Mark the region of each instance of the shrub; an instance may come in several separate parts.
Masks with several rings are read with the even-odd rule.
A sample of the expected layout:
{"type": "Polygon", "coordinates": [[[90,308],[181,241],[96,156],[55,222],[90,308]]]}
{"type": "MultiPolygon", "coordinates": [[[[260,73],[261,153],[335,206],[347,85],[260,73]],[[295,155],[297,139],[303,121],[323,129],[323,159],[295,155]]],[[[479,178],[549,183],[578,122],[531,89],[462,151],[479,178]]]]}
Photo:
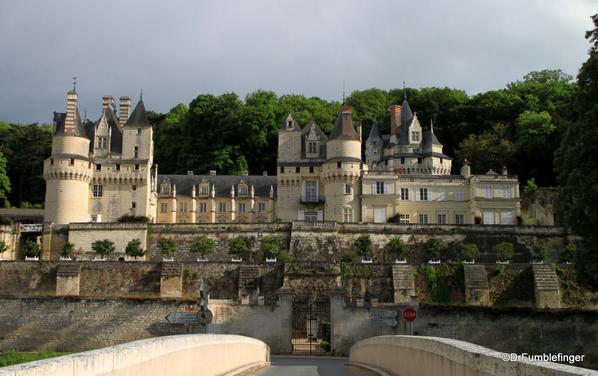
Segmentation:
{"type": "Polygon", "coordinates": [[[260,248],[263,257],[270,258],[278,257],[282,250],[282,241],[280,236],[268,236],[263,238],[262,237],[260,248]]]}
{"type": "Polygon", "coordinates": [[[145,216],[125,215],[123,215],[116,220],[116,222],[121,223],[147,223],[149,222],[149,218],[145,216]]]}
{"type": "Polygon", "coordinates": [[[96,254],[100,255],[102,257],[106,256],[114,252],[115,248],[114,242],[108,239],[105,239],[101,240],[97,240],[92,243],[92,248],[96,254]]]}
{"type": "Polygon", "coordinates": [[[357,249],[358,254],[363,257],[367,258],[371,256],[372,248],[372,243],[371,239],[369,235],[362,235],[358,237],[354,243],[354,245],[357,249]]]}
{"type": "Polygon", "coordinates": [[[387,243],[386,248],[388,252],[396,257],[400,257],[401,258],[406,256],[409,250],[409,249],[405,243],[401,238],[397,237],[396,237],[392,239],[387,243]]]}
{"type": "Polygon", "coordinates": [[[496,275],[502,275],[505,271],[505,266],[503,265],[499,265],[497,266],[495,271],[496,275]]]}
{"type": "Polygon", "coordinates": [[[533,178],[528,180],[527,180],[526,184],[523,190],[525,194],[532,194],[536,192],[538,188],[537,184],[535,183],[535,179],[533,178]]]}
{"type": "Polygon", "coordinates": [[[11,223],[12,223],[10,219],[6,218],[7,217],[0,216],[0,225],[11,225],[11,223]]]}
{"type": "Polygon", "coordinates": [[[249,255],[250,249],[247,240],[241,237],[237,237],[230,240],[228,244],[228,250],[231,255],[238,257],[243,258],[249,255]]]}
{"type": "Polygon", "coordinates": [[[3,241],[0,240],[0,254],[1,254],[8,250],[8,248],[7,244],[3,241]]]}
{"type": "Polygon", "coordinates": [[[540,261],[544,260],[547,256],[547,251],[545,246],[541,244],[534,244],[532,247],[531,252],[532,260],[536,261],[540,261]]]}
{"type": "Polygon", "coordinates": [[[563,263],[567,262],[571,262],[575,260],[575,257],[577,252],[577,248],[575,244],[569,244],[566,246],[560,251],[559,256],[559,262],[563,263]]]}
{"type": "Polygon", "coordinates": [[[59,252],[60,256],[64,258],[68,258],[72,256],[73,255],[75,250],[75,246],[74,244],[70,242],[65,242],[67,243],[64,243],[59,252]]]}
{"type": "Polygon", "coordinates": [[[466,260],[477,260],[480,256],[481,255],[479,250],[476,244],[470,243],[468,243],[463,246],[461,254],[462,258],[466,260]]]}
{"type": "Polygon", "coordinates": [[[217,248],[217,242],[212,239],[210,239],[205,236],[199,236],[193,241],[190,248],[190,252],[195,253],[199,253],[203,259],[206,255],[211,254],[215,252],[217,248]]]}
{"type": "Polygon", "coordinates": [[[442,249],[442,245],[439,240],[434,238],[430,238],[423,244],[423,248],[424,254],[427,258],[431,260],[434,259],[439,259],[441,254],[442,249]]]}
{"type": "Polygon", "coordinates": [[[293,260],[293,256],[287,251],[281,251],[277,257],[277,260],[280,262],[288,262],[293,260]]]}
{"type": "Polygon", "coordinates": [[[31,240],[27,240],[25,243],[24,248],[24,253],[26,257],[37,257],[41,254],[41,249],[40,245],[36,242],[31,240]]]}
{"type": "Polygon", "coordinates": [[[355,252],[351,251],[344,251],[341,256],[341,260],[342,262],[353,263],[357,261],[357,255],[355,252]]]}
{"type": "Polygon", "coordinates": [[[131,239],[133,240],[129,241],[125,249],[125,254],[130,257],[134,257],[135,258],[144,256],[146,252],[141,247],[141,243],[139,239],[131,239]]]}
{"type": "Polygon", "coordinates": [[[156,244],[158,249],[162,255],[167,256],[173,255],[177,250],[177,244],[173,239],[167,238],[159,238],[156,244]]]}
{"type": "Polygon", "coordinates": [[[513,257],[514,253],[514,248],[512,243],[508,242],[502,242],[495,245],[494,250],[499,260],[504,261],[510,260],[513,257]]]}

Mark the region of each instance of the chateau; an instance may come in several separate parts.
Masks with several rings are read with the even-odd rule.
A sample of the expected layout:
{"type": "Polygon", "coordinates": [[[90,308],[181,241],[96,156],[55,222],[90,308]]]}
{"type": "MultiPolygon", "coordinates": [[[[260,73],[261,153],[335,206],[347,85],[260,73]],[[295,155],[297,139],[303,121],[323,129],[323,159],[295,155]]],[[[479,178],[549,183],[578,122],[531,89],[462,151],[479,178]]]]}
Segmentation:
{"type": "Polygon", "coordinates": [[[47,182],[44,221],[60,224],[75,222],[111,222],[124,215],[143,215],[158,223],[270,222],[291,220],[383,223],[391,220],[402,223],[439,224],[471,224],[475,223],[513,225],[520,211],[518,180],[516,176],[508,175],[505,167],[500,174],[491,170],[482,175],[471,175],[469,162],[464,162],[459,175],[451,175],[452,159],[443,153],[443,147],[435,135],[432,123],[426,132],[405,98],[401,106],[391,106],[390,135],[381,135],[378,124],[374,124],[365,143],[365,162],[362,156],[362,124],[353,120],[351,107],[344,107],[336,120],[331,135],[326,135],[313,120],[303,127],[289,114],[279,130],[277,176],[257,175],[224,176],[212,171],[207,175],[195,175],[191,170],[185,175],[159,175],[158,166],[153,164],[153,133],[141,98],[131,113],[130,97],[121,97],[118,111],[113,97],[103,96],[102,113],[97,122],[82,121],[77,108],[77,91],[67,93],[67,113],[54,113],[52,155],[44,162],[44,176],[47,182]]]}

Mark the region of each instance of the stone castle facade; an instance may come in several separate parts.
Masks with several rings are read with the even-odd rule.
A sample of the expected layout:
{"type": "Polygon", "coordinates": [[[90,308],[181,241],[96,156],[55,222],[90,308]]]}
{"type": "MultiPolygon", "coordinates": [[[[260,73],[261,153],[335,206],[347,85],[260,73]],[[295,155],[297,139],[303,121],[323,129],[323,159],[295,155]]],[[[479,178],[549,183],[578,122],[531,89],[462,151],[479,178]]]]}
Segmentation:
{"type": "Polygon", "coordinates": [[[331,135],[326,135],[313,120],[301,127],[290,113],[279,130],[277,176],[257,175],[224,176],[212,171],[207,175],[158,175],[158,166],[153,164],[153,131],[141,99],[131,113],[131,99],[121,96],[118,112],[113,97],[104,96],[101,117],[95,122],[82,120],[77,109],[77,93],[73,90],[67,94],[67,113],[54,113],[52,155],[44,162],[44,176],[47,181],[44,221],[60,224],[75,222],[111,222],[124,215],[140,215],[149,217],[152,222],[166,223],[267,222],[292,220],[383,223],[392,220],[402,223],[443,224],[514,224],[520,210],[518,180],[516,176],[490,171],[482,175],[472,175],[467,161],[458,175],[451,175],[452,159],[443,153],[443,148],[434,134],[432,125],[425,132],[406,100],[401,105],[391,107],[391,135],[380,135],[378,124],[374,124],[365,143],[365,161],[362,155],[362,124],[353,120],[351,107],[344,107],[336,120],[331,135]]]}

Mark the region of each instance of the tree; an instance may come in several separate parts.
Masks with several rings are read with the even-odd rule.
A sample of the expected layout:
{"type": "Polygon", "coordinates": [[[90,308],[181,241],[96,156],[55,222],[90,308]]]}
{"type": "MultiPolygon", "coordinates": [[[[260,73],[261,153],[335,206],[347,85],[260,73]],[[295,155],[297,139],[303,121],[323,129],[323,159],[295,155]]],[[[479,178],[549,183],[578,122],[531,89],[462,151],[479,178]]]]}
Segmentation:
{"type": "Polygon", "coordinates": [[[282,239],[278,236],[268,236],[263,238],[262,237],[260,248],[262,255],[267,258],[275,258],[279,261],[284,262],[292,260],[292,255],[287,251],[283,250],[283,244],[282,239]]]}
{"type": "Polygon", "coordinates": [[[372,243],[371,239],[369,235],[361,235],[355,240],[354,245],[357,249],[357,253],[361,256],[365,258],[369,258],[371,257],[372,249],[372,243]]]}
{"type": "Polygon", "coordinates": [[[500,124],[496,124],[492,127],[492,131],[486,131],[481,134],[468,136],[464,141],[460,143],[456,153],[459,160],[468,159],[472,164],[472,169],[474,173],[484,173],[491,169],[499,171],[505,166],[509,165],[513,158],[517,149],[516,145],[507,139],[506,134],[506,127],[500,124]]]}
{"type": "Polygon", "coordinates": [[[135,260],[137,257],[141,257],[144,256],[146,252],[141,247],[141,243],[139,239],[133,239],[128,242],[126,247],[125,250],[125,254],[130,257],[133,257],[135,260]]]}
{"type": "Polygon", "coordinates": [[[26,257],[37,257],[41,254],[41,249],[40,245],[36,242],[32,240],[27,240],[24,245],[24,253],[26,257]]]}
{"type": "Polygon", "coordinates": [[[215,252],[217,248],[217,244],[215,240],[210,239],[205,236],[199,236],[193,241],[190,248],[190,252],[195,253],[199,253],[203,259],[206,255],[211,254],[215,252]]]}
{"type": "Polygon", "coordinates": [[[0,240],[0,256],[6,251],[8,250],[8,246],[4,241],[0,240]]]}
{"type": "Polygon", "coordinates": [[[496,253],[498,260],[504,261],[508,261],[509,260],[513,257],[514,253],[514,248],[512,243],[508,242],[501,242],[494,246],[494,252],[496,253]]]}
{"type": "Polygon", "coordinates": [[[92,243],[92,248],[96,254],[103,258],[111,254],[115,251],[115,246],[114,242],[108,239],[104,239],[102,240],[97,240],[92,243]]]}
{"type": "Polygon", "coordinates": [[[75,249],[75,245],[71,242],[65,242],[61,248],[59,252],[60,256],[64,258],[70,258],[74,253],[75,249]]]}
{"type": "Polygon", "coordinates": [[[426,257],[430,260],[435,260],[440,259],[442,249],[442,245],[438,239],[434,238],[429,238],[423,245],[423,252],[426,257]]]}
{"type": "Polygon", "coordinates": [[[174,239],[168,238],[161,238],[157,240],[156,245],[159,251],[162,255],[166,257],[174,254],[177,250],[177,244],[174,239]]]}
{"type": "Polygon", "coordinates": [[[7,174],[7,161],[2,152],[0,150],[0,207],[6,207],[4,208],[10,207],[7,194],[11,192],[11,187],[9,178],[7,174]]]}
{"type": "Polygon", "coordinates": [[[535,183],[535,179],[533,178],[528,180],[527,180],[526,184],[523,189],[524,193],[528,194],[532,194],[536,192],[538,188],[537,184],[535,183]]]}
{"type": "Polygon", "coordinates": [[[546,247],[542,244],[537,243],[532,246],[531,253],[532,260],[536,261],[540,261],[544,260],[547,256],[547,251],[546,247]]]}
{"type": "Polygon", "coordinates": [[[585,281],[591,288],[598,289],[598,234],[596,230],[598,226],[598,149],[595,144],[598,139],[598,100],[598,33],[598,13],[592,16],[594,28],[586,33],[586,38],[593,43],[589,51],[589,56],[580,69],[577,79],[579,89],[575,101],[577,119],[566,129],[559,148],[555,154],[555,162],[559,187],[556,208],[558,217],[564,225],[583,238],[583,247],[577,251],[576,266],[580,280],[585,281]]]}
{"type": "Polygon", "coordinates": [[[568,262],[572,262],[576,259],[577,253],[577,248],[575,244],[568,244],[560,251],[559,256],[559,262],[564,263],[568,262]]]}
{"type": "Polygon", "coordinates": [[[479,250],[476,244],[472,243],[468,243],[463,246],[462,250],[461,255],[464,260],[477,260],[481,255],[479,250]]]}
{"type": "Polygon", "coordinates": [[[401,238],[397,237],[390,239],[386,246],[387,251],[392,255],[395,257],[403,258],[406,256],[409,251],[409,249],[405,243],[401,238]]]}
{"type": "Polygon", "coordinates": [[[233,256],[241,258],[245,258],[249,255],[250,249],[245,239],[241,237],[235,237],[229,241],[228,247],[229,253],[233,256]]]}

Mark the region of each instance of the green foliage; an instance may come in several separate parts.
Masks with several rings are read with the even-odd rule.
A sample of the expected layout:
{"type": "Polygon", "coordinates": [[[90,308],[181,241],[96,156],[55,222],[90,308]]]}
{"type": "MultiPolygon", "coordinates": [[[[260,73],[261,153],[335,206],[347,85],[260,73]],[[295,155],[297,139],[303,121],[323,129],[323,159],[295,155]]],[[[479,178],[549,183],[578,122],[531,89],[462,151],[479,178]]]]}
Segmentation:
{"type": "Polygon", "coordinates": [[[214,253],[217,249],[217,244],[214,240],[202,235],[194,239],[190,247],[190,252],[195,253],[199,253],[203,259],[206,255],[214,253]]]}
{"type": "Polygon", "coordinates": [[[355,240],[354,245],[356,248],[359,255],[365,258],[367,258],[371,257],[372,251],[372,243],[371,239],[369,235],[361,235],[355,240]]]}
{"type": "Polygon", "coordinates": [[[184,269],[182,273],[182,276],[183,280],[188,281],[195,280],[197,276],[196,272],[195,274],[191,269],[184,269]]]}
{"type": "Polygon", "coordinates": [[[559,262],[564,263],[568,262],[572,262],[575,260],[577,253],[577,248],[575,244],[568,244],[560,251],[559,256],[559,262]]]}
{"type": "Polygon", "coordinates": [[[495,274],[497,275],[501,275],[504,274],[505,270],[505,265],[498,265],[495,270],[495,274]]]}
{"type": "Polygon", "coordinates": [[[430,238],[425,243],[424,242],[422,247],[424,255],[430,260],[433,260],[440,259],[441,253],[443,247],[439,240],[435,238],[430,238]]]}
{"type": "Polygon", "coordinates": [[[160,253],[165,256],[169,256],[174,254],[177,250],[177,245],[176,241],[170,238],[159,238],[156,243],[156,245],[160,253]]]}
{"type": "Polygon", "coordinates": [[[322,322],[322,329],[321,327],[322,333],[322,340],[325,341],[330,342],[331,340],[331,323],[329,322],[322,322]]]}
{"type": "Polygon", "coordinates": [[[399,257],[402,258],[406,256],[409,251],[409,249],[405,243],[401,238],[397,237],[396,237],[392,239],[387,243],[386,248],[389,253],[395,257],[399,257]]]}
{"type": "Polygon", "coordinates": [[[501,242],[494,246],[494,252],[496,253],[498,260],[504,261],[511,260],[514,254],[514,247],[512,243],[508,242],[504,241],[506,242],[501,242]]]}
{"type": "Polygon", "coordinates": [[[356,253],[352,251],[344,251],[341,256],[341,261],[345,263],[352,263],[357,262],[357,259],[358,257],[356,253]]]}
{"type": "Polygon", "coordinates": [[[32,240],[27,240],[24,245],[24,253],[26,257],[37,257],[41,254],[41,249],[40,244],[32,240]]]}
{"type": "Polygon", "coordinates": [[[260,250],[262,254],[265,258],[273,258],[278,257],[282,249],[282,241],[280,236],[266,236],[268,237],[263,237],[261,241],[260,250]]]}
{"type": "Polygon", "coordinates": [[[507,136],[507,127],[502,124],[494,124],[491,130],[485,131],[478,135],[472,134],[460,143],[456,152],[458,159],[461,160],[467,159],[472,162],[472,169],[473,173],[484,173],[491,169],[497,171],[501,171],[502,167],[511,164],[517,151],[517,147],[507,136]]]}
{"type": "Polygon", "coordinates": [[[8,250],[8,246],[4,241],[0,240],[0,254],[1,254],[8,250]]]}
{"type": "Polygon", "coordinates": [[[548,145],[550,138],[557,128],[552,122],[552,117],[548,112],[544,111],[540,112],[530,111],[525,111],[519,115],[516,121],[516,142],[522,151],[532,154],[542,152],[548,145]]]}
{"type": "Polygon", "coordinates": [[[231,255],[235,257],[243,258],[247,258],[249,256],[250,248],[247,239],[242,237],[235,237],[228,242],[228,250],[231,255]]]}
{"type": "Polygon", "coordinates": [[[58,352],[47,350],[43,350],[39,352],[24,352],[13,350],[2,350],[0,353],[0,367],[6,367],[12,365],[34,361],[49,358],[61,356],[70,354],[72,353],[66,352],[58,352]]]}
{"type": "Polygon", "coordinates": [[[125,215],[124,215],[115,220],[117,221],[115,222],[122,223],[148,223],[150,219],[146,216],[125,215]]]}
{"type": "Polygon", "coordinates": [[[526,184],[523,190],[525,194],[532,194],[536,192],[538,187],[536,183],[534,178],[530,178],[532,179],[528,179],[526,184]]]}
{"type": "Polygon", "coordinates": [[[104,239],[102,240],[97,240],[93,242],[91,246],[95,253],[102,257],[109,255],[115,251],[115,247],[114,242],[108,239],[104,239]]]}
{"type": "Polygon", "coordinates": [[[481,254],[476,244],[472,243],[468,243],[463,246],[461,253],[462,258],[465,260],[477,260],[480,256],[481,254]]]}
{"type": "Polygon", "coordinates": [[[324,349],[325,352],[330,352],[331,350],[331,346],[330,342],[322,340],[321,342],[320,340],[320,347],[324,349]]]}
{"type": "Polygon", "coordinates": [[[537,243],[532,246],[531,252],[532,260],[537,261],[541,261],[547,258],[547,251],[546,247],[542,244],[537,243]]]}
{"type": "Polygon", "coordinates": [[[71,242],[65,242],[61,248],[59,252],[60,256],[64,258],[68,258],[72,256],[74,253],[75,249],[75,245],[71,242]]]}
{"type": "Polygon", "coordinates": [[[141,243],[139,239],[131,239],[133,240],[129,241],[125,249],[125,254],[130,257],[134,257],[135,258],[144,256],[146,252],[141,247],[141,243]]]}
{"type": "Polygon", "coordinates": [[[5,217],[1,216],[0,217],[0,225],[11,225],[12,223],[13,222],[9,219],[5,217]]]}
{"type": "Polygon", "coordinates": [[[0,150],[0,207],[5,207],[10,206],[7,195],[11,190],[11,186],[9,178],[7,174],[7,160],[4,155],[0,150]]]}

